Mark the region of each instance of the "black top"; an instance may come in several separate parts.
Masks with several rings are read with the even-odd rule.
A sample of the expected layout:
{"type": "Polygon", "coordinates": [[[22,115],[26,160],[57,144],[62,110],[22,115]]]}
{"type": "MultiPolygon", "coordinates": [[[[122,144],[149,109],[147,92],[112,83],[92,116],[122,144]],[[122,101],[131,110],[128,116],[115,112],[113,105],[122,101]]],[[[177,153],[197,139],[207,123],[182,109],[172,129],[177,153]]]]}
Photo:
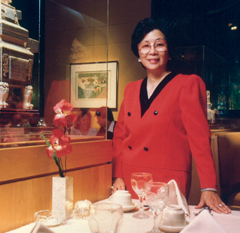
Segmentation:
{"type": "Polygon", "coordinates": [[[172,72],[173,73],[168,74],[158,85],[154,91],[150,98],[148,98],[147,91],[147,77],[144,79],[141,85],[140,94],[141,113],[141,118],[150,106],[153,101],[167,84],[169,82],[176,76],[176,74],[172,72]]]}

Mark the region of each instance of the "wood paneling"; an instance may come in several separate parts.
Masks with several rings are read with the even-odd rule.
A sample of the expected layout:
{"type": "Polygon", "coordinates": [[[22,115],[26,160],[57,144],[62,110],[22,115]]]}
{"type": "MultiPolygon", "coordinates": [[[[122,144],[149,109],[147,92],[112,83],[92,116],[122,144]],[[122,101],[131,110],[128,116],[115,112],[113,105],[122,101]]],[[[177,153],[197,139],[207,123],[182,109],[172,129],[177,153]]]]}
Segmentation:
{"type": "MultiPolygon", "coordinates": [[[[57,167],[53,160],[48,157],[46,153],[46,145],[40,145],[38,146],[33,146],[17,148],[12,148],[0,149],[0,184],[6,181],[25,178],[35,176],[53,173],[57,173],[58,171],[57,167]]],[[[73,169],[86,167],[100,164],[104,164],[111,160],[111,149],[112,141],[105,140],[103,141],[86,142],[76,143],[72,143],[73,150],[71,154],[67,156],[67,169],[73,169]]]]}
{"type": "MultiPolygon", "coordinates": [[[[45,209],[51,209],[52,187],[52,177],[57,175],[57,168],[53,160],[52,161],[46,156],[45,147],[37,146],[38,147],[13,149],[1,150],[0,155],[0,202],[0,233],[8,231],[30,223],[34,221],[34,212],[45,209]]],[[[106,140],[99,142],[73,143],[73,152],[68,156],[67,167],[70,171],[67,172],[67,176],[72,176],[74,185],[74,203],[79,200],[83,200],[87,199],[93,202],[101,200],[109,197],[111,189],[112,175],[111,154],[112,142],[106,140]]]]}

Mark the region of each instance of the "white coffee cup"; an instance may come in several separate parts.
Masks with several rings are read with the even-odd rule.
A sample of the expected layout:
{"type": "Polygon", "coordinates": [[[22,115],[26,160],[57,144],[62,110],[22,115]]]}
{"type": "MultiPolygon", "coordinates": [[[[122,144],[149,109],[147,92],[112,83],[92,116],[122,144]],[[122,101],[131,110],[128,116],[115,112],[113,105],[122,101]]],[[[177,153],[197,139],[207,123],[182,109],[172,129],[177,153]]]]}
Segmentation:
{"type": "Polygon", "coordinates": [[[179,227],[186,226],[185,212],[182,209],[179,205],[168,205],[163,211],[160,223],[160,225],[169,226],[179,227]]]}
{"type": "Polygon", "coordinates": [[[117,190],[114,194],[109,197],[110,202],[122,205],[123,206],[131,206],[132,204],[132,198],[130,193],[128,192],[130,191],[124,190],[117,190]]]}

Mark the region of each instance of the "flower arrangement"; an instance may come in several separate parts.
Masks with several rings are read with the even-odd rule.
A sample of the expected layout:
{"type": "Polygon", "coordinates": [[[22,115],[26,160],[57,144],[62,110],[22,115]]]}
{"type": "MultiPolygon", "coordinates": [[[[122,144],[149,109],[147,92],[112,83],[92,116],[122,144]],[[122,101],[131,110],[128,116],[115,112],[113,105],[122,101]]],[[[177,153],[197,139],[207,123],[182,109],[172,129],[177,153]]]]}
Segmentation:
{"type": "Polygon", "coordinates": [[[57,166],[58,166],[59,172],[60,177],[66,177],[63,173],[61,157],[63,157],[71,153],[72,149],[72,147],[70,143],[70,137],[66,135],[65,134],[68,127],[71,124],[75,121],[77,117],[76,114],[72,113],[71,112],[73,108],[72,104],[63,99],[58,103],[55,105],[53,109],[56,114],[54,117],[53,121],[55,126],[60,127],[61,128],[55,129],[53,130],[53,134],[50,139],[50,143],[41,132],[41,136],[45,141],[48,147],[47,149],[46,147],[46,152],[49,157],[49,158],[53,158],[57,166]]]}

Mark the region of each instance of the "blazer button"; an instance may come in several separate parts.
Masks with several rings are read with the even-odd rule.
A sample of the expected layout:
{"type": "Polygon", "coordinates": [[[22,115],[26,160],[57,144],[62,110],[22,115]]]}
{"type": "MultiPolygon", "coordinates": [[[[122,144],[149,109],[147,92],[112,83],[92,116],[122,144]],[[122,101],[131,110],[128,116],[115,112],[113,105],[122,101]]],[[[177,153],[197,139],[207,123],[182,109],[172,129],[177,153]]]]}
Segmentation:
{"type": "Polygon", "coordinates": [[[131,116],[131,112],[128,112],[128,116],[131,116]]]}
{"type": "Polygon", "coordinates": [[[154,115],[157,115],[158,113],[158,111],[154,111],[154,115]]]}
{"type": "Polygon", "coordinates": [[[131,151],[132,149],[132,147],[130,146],[128,146],[131,151]]]}
{"type": "Polygon", "coordinates": [[[149,150],[148,147],[144,147],[144,150],[147,151],[149,150]]]}

